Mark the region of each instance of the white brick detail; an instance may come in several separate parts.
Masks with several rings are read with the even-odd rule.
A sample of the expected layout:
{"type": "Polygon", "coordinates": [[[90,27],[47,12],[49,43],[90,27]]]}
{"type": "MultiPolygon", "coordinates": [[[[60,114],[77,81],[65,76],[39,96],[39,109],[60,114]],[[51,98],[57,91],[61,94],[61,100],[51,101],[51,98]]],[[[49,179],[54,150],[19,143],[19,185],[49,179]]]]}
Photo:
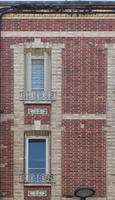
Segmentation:
{"type": "MultiPolygon", "coordinates": [[[[103,37],[101,38],[105,37],[109,38],[110,37],[115,37],[115,32],[113,31],[58,31],[60,32],[52,31],[53,32],[47,31],[28,31],[30,32],[24,31],[2,31],[1,34],[2,37],[34,37],[32,36],[37,37],[60,37],[58,38],[63,37],[103,37]]],[[[46,46],[45,49],[47,46],[46,44],[46,46]]]]}
{"type": "Polygon", "coordinates": [[[111,45],[106,45],[107,48],[108,46],[108,60],[107,77],[107,82],[108,80],[107,89],[107,130],[107,137],[106,135],[107,141],[106,140],[107,148],[107,156],[106,154],[107,162],[107,196],[107,200],[115,200],[115,163],[115,108],[114,110],[115,104],[114,98],[115,84],[115,44],[111,45]]]}
{"type": "Polygon", "coordinates": [[[1,114],[1,122],[9,120],[13,120],[14,118],[14,114],[1,114]]]}
{"type": "Polygon", "coordinates": [[[63,119],[66,119],[70,120],[74,119],[78,120],[76,119],[81,120],[79,119],[83,120],[81,119],[87,119],[85,120],[90,119],[91,120],[92,119],[96,120],[94,119],[101,120],[106,120],[106,115],[104,114],[98,114],[100,115],[94,114],[83,114],[85,115],[81,114],[63,114],[63,119]]]}

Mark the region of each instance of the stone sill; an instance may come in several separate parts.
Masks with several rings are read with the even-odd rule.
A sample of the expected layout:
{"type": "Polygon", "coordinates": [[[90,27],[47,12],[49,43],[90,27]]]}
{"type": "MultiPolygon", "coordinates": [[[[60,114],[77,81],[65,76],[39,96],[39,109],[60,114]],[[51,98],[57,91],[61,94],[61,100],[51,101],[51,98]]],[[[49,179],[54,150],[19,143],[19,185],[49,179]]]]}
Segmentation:
{"type": "Polygon", "coordinates": [[[24,187],[25,186],[29,187],[28,186],[32,187],[37,186],[46,187],[47,186],[51,187],[51,184],[34,184],[28,183],[24,183],[24,187]]]}
{"type": "Polygon", "coordinates": [[[51,104],[51,101],[24,101],[24,104],[51,104]]]}

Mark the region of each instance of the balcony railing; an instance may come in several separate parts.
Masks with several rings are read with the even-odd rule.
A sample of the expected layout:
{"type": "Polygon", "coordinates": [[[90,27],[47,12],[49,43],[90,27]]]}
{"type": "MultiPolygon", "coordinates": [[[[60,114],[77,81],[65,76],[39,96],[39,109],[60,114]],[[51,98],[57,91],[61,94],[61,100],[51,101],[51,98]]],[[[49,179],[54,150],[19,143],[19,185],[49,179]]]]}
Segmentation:
{"type": "Polygon", "coordinates": [[[24,91],[20,92],[20,100],[25,101],[51,101],[56,100],[56,92],[52,91],[53,90],[49,91],[45,91],[33,90],[35,91],[30,91],[28,92],[24,91]]]}
{"type": "Polygon", "coordinates": [[[55,175],[53,174],[47,174],[41,173],[37,174],[33,173],[35,174],[22,174],[20,177],[20,182],[24,182],[26,184],[55,184],[55,175]]]}

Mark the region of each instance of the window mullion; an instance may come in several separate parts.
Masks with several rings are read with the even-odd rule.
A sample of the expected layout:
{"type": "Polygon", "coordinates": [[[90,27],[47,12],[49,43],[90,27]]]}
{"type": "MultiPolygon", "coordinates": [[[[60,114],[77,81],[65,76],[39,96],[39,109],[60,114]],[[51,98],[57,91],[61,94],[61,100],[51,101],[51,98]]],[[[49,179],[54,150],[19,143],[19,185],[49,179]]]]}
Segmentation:
{"type": "Polygon", "coordinates": [[[48,173],[51,173],[51,136],[49,136],[48,139],[48,148],[49,146],[48,153],[48,164],[49,170],[48,168],[48,173]]]}
{"type": "Polygon", "coordinates": [[[26,152],[25,159],[25,163],[26,167],[25,168],[26,172],[25,170],[27,176],[26,177],[26,181],[28,181],[28,177],[29,171],[28,171],[29,169],[28,166],[29,168],[28,163],[29,156],[28,158],[29,152],[28,148],[29,144],[28,146],[29,139],[27,137],[25,141],[26,142],[25,147],[26,145],[26,152]]]}
{"type": "Polygon", "coordinates": [[[46,139],[46,174],[50,173],[49,172],[49,142],[47,137],[46,139]]]}
{"type": "Polygon", "coordinates": [[[51,89],[51,56],[46,52],[44,52],[44,70],[45,74],[44,78],[45,84],[45,90],[50,91],[51,89]]]}
{"type": "Polygon", "coordinates": [[[44,54],[44,90],[47,91],[47,55],[45,51],[44,54]]]}
{"type": "Polygon", "coordinates": [[[31,90],[31,53],[30,52],[26,54],[26,92],[30,92],[31,90]]]}

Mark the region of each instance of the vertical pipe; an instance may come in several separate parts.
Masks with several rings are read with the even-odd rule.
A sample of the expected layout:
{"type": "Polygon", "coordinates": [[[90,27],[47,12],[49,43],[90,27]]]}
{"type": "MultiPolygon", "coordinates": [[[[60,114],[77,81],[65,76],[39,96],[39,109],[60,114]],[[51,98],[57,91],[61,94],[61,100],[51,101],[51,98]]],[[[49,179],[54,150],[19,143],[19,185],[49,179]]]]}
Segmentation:
{"type": "MultiPolygon", "coordinates": [[[[2,14],[0,14],[0,147],[2,146],[2,138],[1,125],[2,125],[1,122],[2,106],[1,105],[1,89],[2,91],[1,84],[1,52],[2,48],[1,45],[2,41],[1,40],[1,36],[2,22],[2,14]]],[[[1,176],[1,172],[2,158],[2,148],[0,148],[0,191],[0,196],[2,196],[2,188],[1,187],[2,183],[1,176]]]]}

